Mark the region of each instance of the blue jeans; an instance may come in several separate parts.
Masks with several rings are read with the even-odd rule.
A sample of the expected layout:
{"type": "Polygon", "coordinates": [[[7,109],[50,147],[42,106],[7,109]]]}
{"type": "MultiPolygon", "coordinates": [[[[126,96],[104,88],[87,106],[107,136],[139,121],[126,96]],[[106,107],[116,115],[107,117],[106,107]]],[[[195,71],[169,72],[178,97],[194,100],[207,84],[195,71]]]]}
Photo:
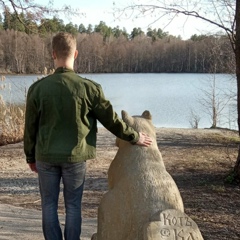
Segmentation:
{"type": "Polygon", "coordinates": [[[85,162],[77,163],[70,163],[56,164],[37,161],[36,164],[38,172],[39,183],[42,205],[42,223],[43,233],[46,240],[63,240],[62,233],[58,217],[58,203],[60,188],[60,183],[62,178],[63,186],[63,193],[66,213],[64,235],[65,240],[80,240],[82,218],[81,215],[81,206],[84,183],[85,178],[86,164],[85,162]]]}

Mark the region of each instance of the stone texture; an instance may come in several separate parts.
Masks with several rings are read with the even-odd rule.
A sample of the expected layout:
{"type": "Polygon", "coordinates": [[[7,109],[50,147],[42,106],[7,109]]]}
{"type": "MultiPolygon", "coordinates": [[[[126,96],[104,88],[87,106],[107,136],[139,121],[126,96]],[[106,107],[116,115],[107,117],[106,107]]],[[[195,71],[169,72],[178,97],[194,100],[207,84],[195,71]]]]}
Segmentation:
{"type": "Polygon", "coordinates": [[[203,238],[196,223],[186,214],[178,210],[173,209],[169,209],[156,214],[151,218],[156,221],[148,222],[144,227],[144,240],[203,240],[203,238]]]}
{"type": "Polygon", "coordinates": [[[165,168],[161,154],[158,148],[156,140],[155,129],[152,123],[150,113],[146,110],[141,116],[135,117],[131,117],[125,112],[122,113],[122,117],[130,126],[134,127],[137,131],[146,133],[154,139],[153,144],[149,147],[143,147],[131,144],[125,141],[117,139],[117,145],[119,149],[115,157],[110,166],[108,173],[109,190],[102,198],[98,211],[98,229],[94,239],[101,240],[143,240],[143,227],[151,218],[156,212],[161,212],[166,209],[177,209],[182,212],[184,212],[182,199],[178,189],[174,181],[165,168]]]}

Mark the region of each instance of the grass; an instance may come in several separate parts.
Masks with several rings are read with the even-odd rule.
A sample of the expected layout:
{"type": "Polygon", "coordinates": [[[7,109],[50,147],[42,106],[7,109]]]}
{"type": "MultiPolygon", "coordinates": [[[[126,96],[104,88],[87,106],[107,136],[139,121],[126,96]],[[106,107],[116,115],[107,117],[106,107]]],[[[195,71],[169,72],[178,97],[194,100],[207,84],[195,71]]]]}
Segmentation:
{"type": "MultiPolygon", "coordinates": [[[[25,104],[21,104],[9,103],[5,102],[1,94],[0,95],[0,145],[5,145],[7,144],[19,142],[23,140],[24,126],[25,118],[24,120],[25,114],[25,104]]],[[[0,79],[1,81],[0,86],[0,90],[9,91],[11,91],[11,86],[4,84],[5,78],[3,75],[0,79]]]]}
{"type": "MultiPolygon", "coordinates": [[[[219,143],[238,144],[240,143],[240,137],[238,136],[225,136],[221,134],[212,134],[211,139],[215,142],[219,143]]],[[[227,130],[230,131],[232,130],[227,130]]]]}

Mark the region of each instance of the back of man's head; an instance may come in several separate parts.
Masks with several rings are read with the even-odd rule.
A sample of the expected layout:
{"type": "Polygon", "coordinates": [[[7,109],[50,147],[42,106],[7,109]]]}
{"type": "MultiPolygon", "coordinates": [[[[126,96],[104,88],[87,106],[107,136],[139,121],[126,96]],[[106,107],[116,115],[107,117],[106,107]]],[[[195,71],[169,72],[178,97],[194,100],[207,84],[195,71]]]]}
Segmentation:
{"type": "Polygon", "coordinates": [[[71,56],[75,52],[76,48],[76,39],[72,34],[64,32],[59,32],[53,37],[52,42],[52,47],[53,51],[58,59],[66,59],[71,56]]]}

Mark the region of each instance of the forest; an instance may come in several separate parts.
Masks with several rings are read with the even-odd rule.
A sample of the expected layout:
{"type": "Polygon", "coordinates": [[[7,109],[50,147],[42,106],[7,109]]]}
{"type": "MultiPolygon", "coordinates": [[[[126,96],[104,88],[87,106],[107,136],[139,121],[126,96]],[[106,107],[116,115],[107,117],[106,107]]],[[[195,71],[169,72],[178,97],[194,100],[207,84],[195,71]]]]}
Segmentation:
{"type": "Polygon", "coordinates": [[[70,23],[66,24],[61,19],[54,17],[51,19],[43,19],[37,24],[32,20],[34,16],[22,16],[20,18],[6,9],[2,17],[0,15],[0,73],[6,74],[7,73],[28,74],[43,73],[45,68],[52,69],[54,68],[51,56],[51,40],[53,35],[60,31],[70,32],[77,37],[79,55],[75,62],[75,71],[81,73],[190,73],[232,73],[235,69],[234,53],[233,52],[227,36],[223,34],[203,35],[192,35],[190,39],[182,41],[181,36],[174,36],[164,31],[160,28],[156,29],[148,28],[146,33],[139,28],[134,28],[131,33],[127,33],[127,31],[118,27],[112,28],[108,26],[102,21],[97,25],[93,26],[90,24],[86,27],[80,23],[79,25],[70,23]]]}

